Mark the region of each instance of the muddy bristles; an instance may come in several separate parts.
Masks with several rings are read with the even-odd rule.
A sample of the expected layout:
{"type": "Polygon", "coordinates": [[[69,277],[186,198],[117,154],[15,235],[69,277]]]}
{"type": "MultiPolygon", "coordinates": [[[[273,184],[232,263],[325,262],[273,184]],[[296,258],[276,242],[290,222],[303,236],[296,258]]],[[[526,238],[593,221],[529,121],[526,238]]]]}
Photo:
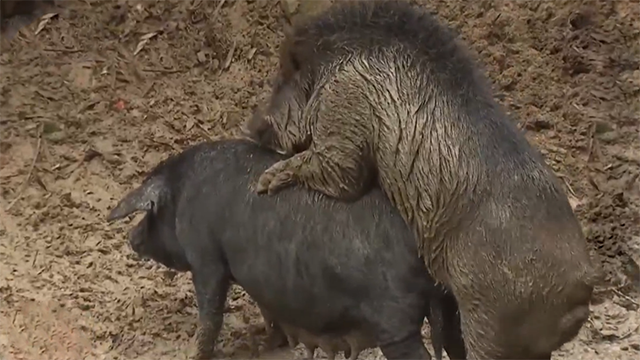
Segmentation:
{"type": "MultiPolygon", "coordinates": [[[[457,200],[443,196],[424,201],[429,190],[452,184],[451,177],[430,180],[428,190],[384,195],[375,187],[381,172],[358,168],[369,177],[362,199],[334,200],[307,188],[295,178],[302,167],[287,168],[277,179],[288,186],[270,194],[255,194],[259,177],[269,166],[309,149],[320,156],[309,162],[321,166],[336,159],[337,150],[315,140],[321,131],[354,137],[350,130],[322,127],[330,108],[335,119],[355,109],[379,121],[375,107],[394,97],[408,107],[385,105],[383,116],[409,117],[418,114],[453,114],[428,107],[444,101],[437,91],[421,107],[410,101],[430,91],[408,69],[428,64],[420,70],[436,77],[460,65],[455,62],[429,69],[433,48],[422,47],[401,55],[418,38],[385,23],[363,31],[364,45],[354,51],[352,38],[341,33],[346,27],[367,28],[367,21],[342,24],[333,17],[305,33],[297,30],[322,16],[332,4],[345,5],[354,1],[252,0],[223,1],[137,0],[103,1],[0,1],[0,360],[63,359],[304,359],[308,357],[363,360],[424,358],[468,359],[457,297],[434,281],[426,269],[436,263],[418,259],[414,232],[393,202],[437,207],[457,200]],[[246,120],[282,102],[289,123],[273,132],[265,125],[246,126],[246,120]],[[108,223],[105,218],[132,190],[145,189],[124,206],[117,223],[108,223]],[[395,60],[388,64],[353,60],[379,50],[395,60]],[[253,133],[255,142],[274,145],[283,155],[237,138],[253,133]],[[294,124],[297,114],[305,112],[318,128],[294,124]],[[365,80],[389,85],[374,93],[365,80]],[[282,101],[292,94],[301,97],[297,104],[282,101]],[[302,93],[291,83],[305,78],[302,93]],[[285,127],[293,141],[277,137],[285,127]],[[162,162],[172,171],[153,171],[162,162]],[[322,68],[333,59],[339,67],[322,68]],[[367,100],[352,100],[363,93],[367,100]]],[[[555,185],[575,215],[600,273],[588,313],[577,312],[561,326],[589,315],[575,337],[553,352],[553,360],[631,358],[640,351],[640,159],[638,89],[640,85],[640,34],[637,30],[640,8],[632,1],[519,1],[409,0],[416,11],[427,11],[451,31],[469,54],[470,62],[487,76],[487,98],[467,97],[451,109],[496,102],[558,179],[555,185]]],[[[492,256],[491,241],[473,241],[472,253],[507,276],[533,276],[522,283],[522,293],[551,278],[526,266],[552,258],[575,261],[575,251],[549,251],[541,245],[515,265],[492,256]]],[[[429,123],[421,144],[434,144],[432,168],[404,173],[425,176],[449,167],[447,162],[468,149],[504,130],[494,127],[481,138],[468,136],[455,148],[434,147],[451,143],[451,137],[437,137],[443,126],[429,123]]],[[[534,323],[515,313],[501,324],[511,330],[505,343],[491,343],[504,352],[490,358],[518,357],[508,341],[527,338],[527,352],[549,347],[551,335],[529,336],[532,325],[544,327],[551,321],[538,313],[534,323]]],[[[504,228],[514,207],[537,210],[520,224],[522,229],[560,234],[557,222],[534,222],[546,213],[533,201],[518,199],[507,206],[484,206],[479,219],[494,214],[495,228],[504,228]]],[[[527,183],[513,181],[467,196],[466,211],[494,194],[516,197],[511,190],[527,183]]],[[[486,173],[521,179],[520,167],[495,160],[486,173]]],[[[508,135],[490,149],[513,155],[519,148],[508,135]]],[[[414,133],[413,124],[390,141],[372,144],[392,149],[414,133]]],[[[382,164],[394,169],[417,168],[400,155],[382,164]]],[[[413,219],[437,224],[457,212],[442,212],[413,219]]],[[[450,84],[470,84],[470,74],[462,71],[450,84]]],[[[375,162],[374,146],[362,146],[369,165],[375,162]]],[[[467,261],[455,275],[459,279],[479,261],[467,261]]],[[[461,97],[470,88],[452,87],[446,96],[461,97]]],[[[507,239],[513,259],[520,255],[517,240],[507,239]]],[[[441,248],[429,254],[463,253],[463,249],[441,248]]],[[[578,287],[572,302],[579,303],[588,289],[578,287]]],[[[449,195],[470,183],[456,181],[449,195]]],[[[432,273],[446,284],[449,272],[432,273]]],[[[556,245],[567,240],[557,235],[547,242],[556,245]]],[[[497,296],[491,303],[506,303],[506,296],[497,296]]],[[[488,108],[478,105],[475,120],[488,108]]],[[[407,147],[417,158],[423,149],[407,147]]],[[[333,168],[322,176],[340,176],[333,168]]],[[[474,229],[489,229],[488,222],[474,229]]]]}

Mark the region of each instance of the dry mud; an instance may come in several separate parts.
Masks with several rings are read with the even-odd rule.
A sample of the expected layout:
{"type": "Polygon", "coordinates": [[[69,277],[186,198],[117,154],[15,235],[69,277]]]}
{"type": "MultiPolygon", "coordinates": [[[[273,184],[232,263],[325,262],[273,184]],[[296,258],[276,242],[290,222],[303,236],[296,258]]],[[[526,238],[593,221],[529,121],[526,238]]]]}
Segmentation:
{"type": "MultiPolygon", "coordinates": [[[[276,68],[278,43],[282,35],[283,10],[276,1],[125,1],[88,0],[68,2],[53,15],[38,18],[9,39],[4,35],[0,60],[0,359],[183,359],[192,352],[197,311],[189,275],[177,274],[153,263],[137,261],[123,237],[131,223],[108,226],[103,219],[109,208],[159,160],[196,142],[233,133],[267,91],[276,68]]],[[[640,194],[640,101],[640,4],[636,1],[495,1],[435,0],[424,4],[457,30],[477,54],[495,84],[496,94],[565,182],[567,192],[606,275],[593,306],[593,316],[577,338],[555,354],[554,359],[638,358],[640,351],[640,324],[637,263],[640,252],[638,209],[640,194]]],[[[237,287],[230,294],[220,346],[229,358],[247,358],[262,319],[250,298],[237,287]]],[[[315,11],[326,2],[286,0],[286,5],[295,12],[315,11]]],[[[287,349],[263,358],[292,358],[287,349]]],[[[381,357],[376,349],[360,356],[369,359],[381,357]]]]}

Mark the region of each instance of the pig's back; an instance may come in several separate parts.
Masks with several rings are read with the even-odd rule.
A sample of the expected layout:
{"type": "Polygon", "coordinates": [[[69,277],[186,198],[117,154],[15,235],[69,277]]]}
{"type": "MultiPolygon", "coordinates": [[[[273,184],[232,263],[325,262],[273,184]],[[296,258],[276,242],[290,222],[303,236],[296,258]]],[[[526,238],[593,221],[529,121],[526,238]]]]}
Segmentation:
{"type": "MultiPolygon", "coordinates": [[[[210,209],[208,228],[211,237],[219,239],[233,276],[257,301],[274,313],[275,317],[310,330],[326,331],[335,326],[344,326],[345,322],[361,323],[369,311],[364,304],[393,302],[395,297],[406,297],[410,294],[422,299],[427,285],[426,269],[418,254],[412,234],[397,211],[377,188],[360,200],[350,204],[339,202],[317,193],[293,187],[274,196],[256,195],[250,187],[262,172],[282,157],[246,141],[238,140],[227,140],[205,145],[198,155],[196,172],[202,176],[195,176],[191,188],[198,193],[197,202],[210,209]],[[304,320],[298,316],[304,313],[308,314],[304,320]]],[[[189,203],[190,208],[200,208],[189,203]]]]}

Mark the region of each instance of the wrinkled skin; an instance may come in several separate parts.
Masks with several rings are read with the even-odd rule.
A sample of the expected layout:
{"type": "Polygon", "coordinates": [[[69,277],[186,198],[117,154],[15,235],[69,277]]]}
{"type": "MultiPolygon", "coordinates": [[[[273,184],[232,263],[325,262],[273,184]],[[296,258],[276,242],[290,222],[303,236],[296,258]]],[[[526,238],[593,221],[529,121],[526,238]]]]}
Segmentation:
{"type": "Polygon", "coordinates": [[[463,359],[465,354],[455,298],[431,279],[423,262],[418,256],[411,230],[380,189],[376,188],[359,201],[349,204],[336,201],[320,194],[299,189],[271,197],[258,196],[249,188],[264,170],[283,157],[245,140],[226,140],[197,145],[162,162],[150,173],[141,186],[128,193],[110,213],[107,220],[113,221],[137,211],[146,211],[146,217],[131,231],[130,242],[135,252],[179,270],[192,272],[199,313],[199,328],[197,334],[197,359],[214,358],[214,345],[221,327],[227,290],[232,281],[242,286],[259,305],[271,328],[287,328],[292,339],[333,352],[349,350],[351,357],[367,347],[379,346],[387,359],[432,359],[422,342],[421,329],[425,316],[431,323],[435,353],[440,354],[443,346],[452,359],[463,359]]]}
{"type": "Polygon", "coordinates": [[[261,175],[255,192],[272,194],[296,184],[348,202],[358,199],[377,181],[415,233],[418,247],[432,276],[452,290],[459,304],[464,335],[469,359],[548,359],[555,350],[575,336],[589,316],[589,304],[598,274],[588,253],[586,241],[557,178],[492,97],[485,77],[451,32],[431,16],[402,3],[361,2],[341,2],[316,18],[289,30],[281,52],[281,71],[268,103],[244,126],[247,136],[261,145],[292,156],[273,165],[261,175]]]}

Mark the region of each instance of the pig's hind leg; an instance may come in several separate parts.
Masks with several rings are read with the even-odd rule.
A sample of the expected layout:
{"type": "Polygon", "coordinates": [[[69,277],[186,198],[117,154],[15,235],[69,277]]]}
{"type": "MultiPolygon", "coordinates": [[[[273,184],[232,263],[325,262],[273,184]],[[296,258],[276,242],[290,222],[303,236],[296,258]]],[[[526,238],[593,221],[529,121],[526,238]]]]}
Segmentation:
{"type": "Polygon", "coordinates": [[[438,299],[442,313],[442,325],[441,329],[442,333],[442,344],[450,359],[455,360],[461,360],[467,358],[466,348],[462,333],[460,316],[456,300],[452,293],[446,292],[442,298],[438,299]]]}
{"type": "Polygon", "coordinates": [[[320,192],[331,197],[348,201],[357,199],[367,192],[372,183],[372,167],[369,162],[364,160],[358,149],[347,146],[321,145],[323,147],[314,146],[287,159],[278,162],[265,171],[259,179],[256,189],[257,193],[266,193],[273,194],[295,183],[320,192]]]}
{"type": "Polygon", "coordinates": [[[197,348],[196,359],[200,360],[211,359],[215,359],[214,350],[215,344],[222,326],[224,306],[226,300],[226,296],[230,283],[228,274],[221,261],[220,263],[209,263],[193,271],[193,280],[196,294],[199,316],[199,325],[196,337],[196,346],[197,348]]]}

